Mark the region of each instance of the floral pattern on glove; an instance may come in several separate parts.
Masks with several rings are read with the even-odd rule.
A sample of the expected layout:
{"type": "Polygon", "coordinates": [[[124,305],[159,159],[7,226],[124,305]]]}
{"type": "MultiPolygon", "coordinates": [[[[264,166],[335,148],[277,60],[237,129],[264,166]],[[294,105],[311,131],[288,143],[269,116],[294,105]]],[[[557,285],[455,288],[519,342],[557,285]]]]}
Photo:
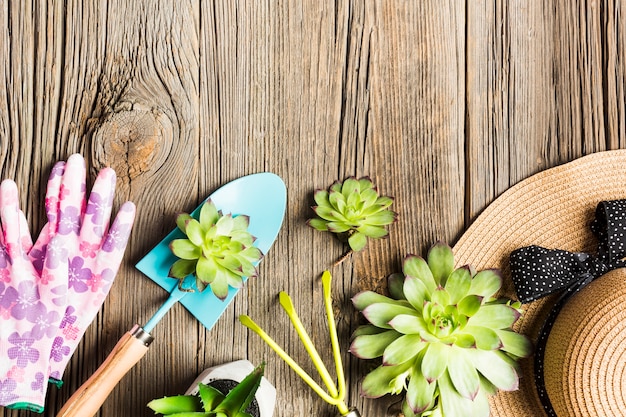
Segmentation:
{"type": "Polygon", "coordinates": [[[84,159],[79,155],[72,155],[66,163],[62,162],[57,163],[50,174],[46,196],[46,213],[48,221],[29,254],[33,263],[40,266],[43,255],[49,268],[63,261],[68,263],[68,304],[56,334],[51,354],[51,377],[59,379],[82,336],[100,308],[112,284],[122,259],[134,220],[135,206],[129,202],[123,204],[113,222],[109,225],[112,210],[116,180],[115,172],[108,167],[100,171],[86,200],[86,171],[84,159]],[[64,237],[64,246],[56,246],[47,239],[56,233],[64,237]]]}
{"type": "MultiPolygon", "coordinates": [[[[0,268],[2,279],[0,283],[0,359],[0,402],[1,406],[13,406],[17,403],[26,404],[29,409],[42,410],[46,391],[42,377],[49,367],[49,353],[66,304],[67,282],[67,263],[56,262],[54,269],[45,265],[52,265],[47,256],[43,258],[42,269],[38,272],[26,253],[32,246],[32,242],[25,218],[18,206],[17,187],[13,181],[5,180],[0,185],[0,268]],[[41,279],[42,273],[47,278],[41,279]]],[[[64,243],[54,236],[50,240],[51,245],[62,247],[64,243]]]]}

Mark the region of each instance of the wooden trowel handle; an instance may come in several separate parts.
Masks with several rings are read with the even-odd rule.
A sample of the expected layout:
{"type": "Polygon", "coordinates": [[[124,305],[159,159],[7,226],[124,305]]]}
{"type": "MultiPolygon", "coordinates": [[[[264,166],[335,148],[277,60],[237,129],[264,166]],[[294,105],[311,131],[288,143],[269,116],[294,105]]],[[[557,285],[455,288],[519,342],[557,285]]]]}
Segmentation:
{"type": "Polygon", "coordinates": [[[56,417],[92,417],[99,409],[113,389],[123,377],[145,354],[153,338],[139,326],[137,324],[119,340],[112,351],[104,362],[96,371],[70,398],[59,412],[56,417]]]}

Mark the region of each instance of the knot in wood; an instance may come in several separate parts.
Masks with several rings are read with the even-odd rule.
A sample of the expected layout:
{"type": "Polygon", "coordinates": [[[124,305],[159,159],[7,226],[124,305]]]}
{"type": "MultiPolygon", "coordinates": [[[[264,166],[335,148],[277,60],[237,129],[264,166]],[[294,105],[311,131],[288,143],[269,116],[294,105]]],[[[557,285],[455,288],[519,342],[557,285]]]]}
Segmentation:
{"type": "Polygon", "coordinates": [[[111,113],[95,130],[92,139],[92,156],[95,167],[111,166],[118,174],[118,181],[130,182],[140,175],[149,172],[155,172],[163,165],[171,149],[173,140],[172,123],[164,113],[154,109],[134,108],[111,113]]]}

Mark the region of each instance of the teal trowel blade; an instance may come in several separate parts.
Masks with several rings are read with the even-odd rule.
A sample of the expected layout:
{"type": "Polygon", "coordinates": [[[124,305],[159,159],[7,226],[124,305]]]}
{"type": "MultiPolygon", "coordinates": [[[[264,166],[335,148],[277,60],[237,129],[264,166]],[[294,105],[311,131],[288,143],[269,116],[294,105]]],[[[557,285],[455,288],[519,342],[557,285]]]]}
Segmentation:
{"type": "MultiPolygon", "coordinates": [[[[254,243],[266,256],[277,236],[283,222],[286,206],[286,187],[281,178],[271,173],[258,173],[239,178],[223,186],[208,197],[223,214],[242,215],[248,215],[250,219],[248,231],[258,239],[254,243]]],[[[168,277],[169,268],[178,258],[170,251],[169,244],[173,239],[185,237],[180,229],[176,228],[162,240],[162,241],[137,263],[136,267],[168,292],[178,291],[178,280],[168,277]]],[[[208,286],[204,291],[187,293],[179,300],[207,329],[211,329],[230,303],[239,290],[229,286],[227,298],[222,301],[213,294],[208,286]]],[[[200,206],[191,213],[193,217],[198,218],[200,206]]]]}

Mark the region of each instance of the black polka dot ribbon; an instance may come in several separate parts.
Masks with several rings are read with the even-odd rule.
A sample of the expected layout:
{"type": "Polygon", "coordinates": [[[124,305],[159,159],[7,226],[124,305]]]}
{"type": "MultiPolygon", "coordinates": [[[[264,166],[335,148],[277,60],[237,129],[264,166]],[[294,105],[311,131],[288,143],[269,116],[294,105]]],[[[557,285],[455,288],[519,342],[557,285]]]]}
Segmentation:
{"type": "Polygon", "coordinates": [[[548,336],[561,309],[572,296],[595,279],[611,270],[626,266],[626,236],[626,200],[599,202],[596,211],[596,217],[591,226],[591,230],[598,239],[598,248],[596,256],[585,253],[574,253],[557,249],[548,249],[537,246],[529,246],[513,251],[510,258],[512,279],[519,299],[524,304],[556,292],[562,292],[543,324],[536,343],[534,356],[535,362],[535,384],[544,409],[549,417],[557,417],[546,392],[543,369],[545,350],[548,336]]]}

